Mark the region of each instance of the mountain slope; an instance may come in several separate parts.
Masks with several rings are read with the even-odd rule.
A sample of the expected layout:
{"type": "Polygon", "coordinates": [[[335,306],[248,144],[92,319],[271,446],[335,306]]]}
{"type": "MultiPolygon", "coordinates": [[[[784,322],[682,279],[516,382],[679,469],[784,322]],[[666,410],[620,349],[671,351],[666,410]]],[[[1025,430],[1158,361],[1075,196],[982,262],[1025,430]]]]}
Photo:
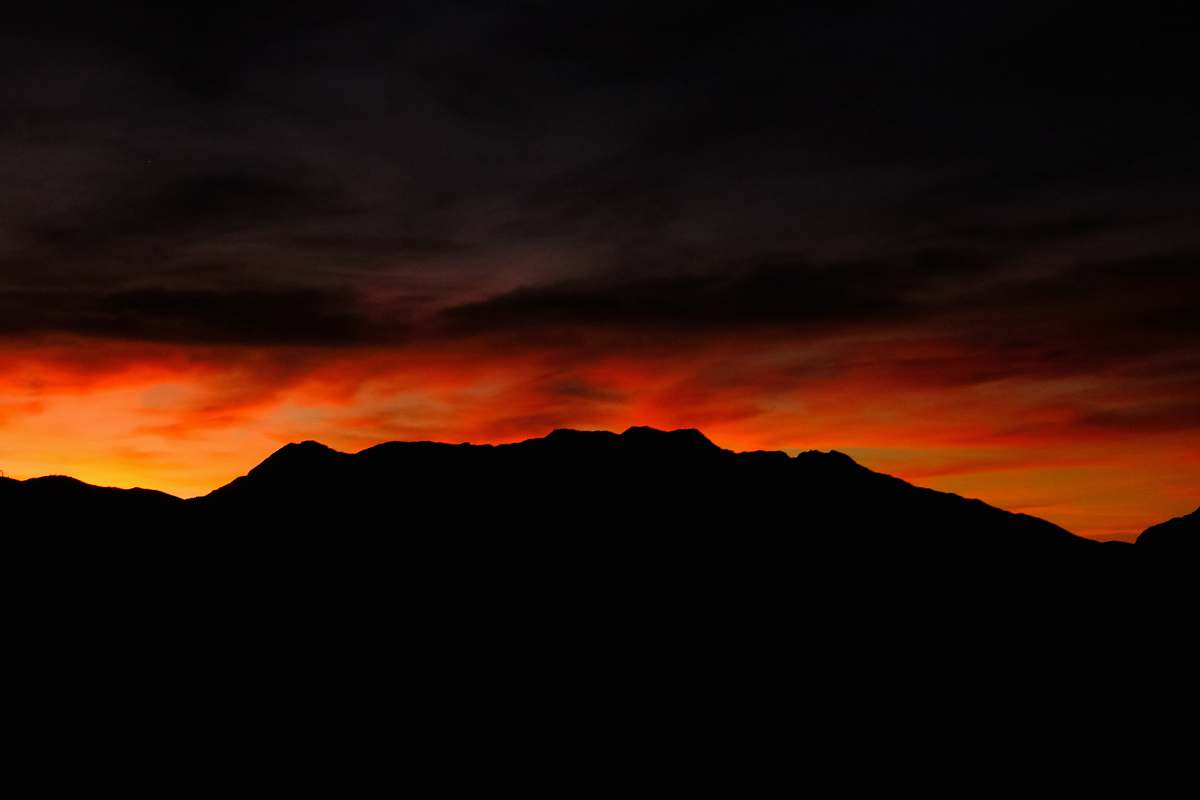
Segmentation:
{"type": "Polygon", "coordinates": [[[348,455],[314,442],[286,445],[242,477],[204,497],[185,501],[158,492],[96,488],[63,477],[0,482],[0,499],[14,519],[22,516],[36,524],[119,524],[128,529],[222,537],[237,534],[242,547],[253,538],[288,536],[292,542],[372,536],[413,553],[438,546],[491,551],[499,558],[555,554],[572,560],[688,559],[813,556],[850,562],[861,558],[902,559],[906,564],[981,563],[1003,559],[1032,560],[1064,554],[1115,552],[1040,519],[1004,511],[978,501],[914,486],[864,468],[842,453],[731,452],[715,445],[696,430],[663,431],[636,426],[624,432],[557,430],[542,438],[498,446],[394,441],[348,455]]]}
{"type": "Polygon", "coordinates": [[[841,453],[806,452],[792,458],[781,452],[735,453],[719,448],[694,429],[668,432],[633,427],[623,433],[557,430],[545,437],[507,445],[455,445],[427,442],[385,443],[350,456],[311,442],[284,447],[247,475],[189,504],[199,515],[213,519],[257,519],[259,524],[285,524],[293,529],[321,526],[331,529],[362,527],[426,537],[442,532],[508,532],[560,536],[607,536],[613,542],[634,537],[642,548],[651,538],[696,546],[719,532],[724,544],[784,536],[804,549],[834,551],[886,550],[906,553],[936,549],[942,557],[980,558],[1001,553],[1022,554],[1093,548],[1097,545],[1043,520],[1003,511],[977,501],[917,487],[865,469],[841,453]]]}
{"type": "Polygon", "coordinates": [[[141,516],[158,519],[163,515],[182,514],[185,504],[183,500],[162,492],[140,488],[126,489],[96,486],[65,476],[46,476],[20,481],[8,478],[0,478],[0,502],[7,514],[31,514],[48,524],[60,521],[91,517],[98,523],[114,516],[141,516]]]}
{"type": "Polygon", "coordinates": [[[1200,507],[1190,514],[1175,518],[1148,528],[1139,535],[1136,544],[1150,552],[1175,555],[1186,553],[1192,555],[1200,554],[1200,507]]]}

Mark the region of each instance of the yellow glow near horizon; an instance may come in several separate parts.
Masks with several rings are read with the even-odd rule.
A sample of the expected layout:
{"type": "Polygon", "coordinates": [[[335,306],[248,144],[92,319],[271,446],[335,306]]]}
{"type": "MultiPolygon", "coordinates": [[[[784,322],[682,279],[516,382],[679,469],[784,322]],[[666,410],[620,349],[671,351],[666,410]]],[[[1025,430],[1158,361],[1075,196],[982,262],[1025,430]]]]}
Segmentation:
{"type": "MultiPolygon", "coordinates": [[[[1130,436],[1075,423],[1078,387],[1022,384],[925,387],[908,385],[870,370],[845,372],[797,383],[768,371],[740,374],[729,352],[704,351],[690,360],[624,356],[564,364],[542,354],[512,356],[492,352],[428,351],[338,353],[336,359],[304,352],[200,351],[115,345],[97,351],[62,345],[7,352],[0,360],[0,467],[11,478],[63,473],[99,485],[154,488],[184,497],[202,495],[242,474],[286,442],[313,439],[350,452],[384,441],[421,439],[498,443],[543,435],[555,427],[620,430],[638,423],[664,428],[695,427],[728,449],[839,449],[877,471],[1048,519],[1078,533],[1101,538],[1129,538],[1147,526],[1195,509],[1200,481],[1200,440],[1164,430],[1130,436]]],[[[1087,386],[1088,399],[1100,392],[1087,386]]]]}

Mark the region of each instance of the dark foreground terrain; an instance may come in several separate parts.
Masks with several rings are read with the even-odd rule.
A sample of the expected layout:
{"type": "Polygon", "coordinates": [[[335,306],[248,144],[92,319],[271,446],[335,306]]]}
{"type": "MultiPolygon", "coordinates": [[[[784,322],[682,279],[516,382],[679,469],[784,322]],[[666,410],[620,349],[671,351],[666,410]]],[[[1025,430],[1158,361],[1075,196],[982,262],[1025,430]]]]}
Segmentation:
{"type": "Polygon", "coordinates": [[[184,501],[155,491],[100,489],[62,477],[0,482],[12,652],[19,671],[14,690],[38,704],[37,724],[51,730],[65,717],[123,721],[135,697],[146,731],[176,724],[244,742],[248,753],[301,740],[321,743],[319,755],[384,747],[381,727],[404,734],[395,746],[457,775],[463,742],[478,737],[501,767],[536,728],[539,750],[564,765],[579,748],[626,741],[655,754],[713,747],[721,759],[784,747],[776,728],[800,724],[839,759],[857,751],[865,735],[906,742],[908,726],[942,713],[947,731],[1035,706],[1081,720],[1112,712],[1108,681],[1146,666],[1157,677],[1135,683],[1144,694],[1180,659],[1161,644],[1190,642],[1197,514],[1148,531],[1137,544],[1099,544],[1049,523],[874,473],[839,453],[731,453],[696,432],[634,428],[621,434],[559,430],[543,438],[502,447],[390,442],[350,456],[311,442],[285,446],[246,475],[202,498],[184,501]],[[283,736],[260,742],[257,715],[283,736]]]}
{"type": "Polygon", "coordinates": [[[157,630],[172,630],[184,620],[225,619],[222,631],[269,638],[289,626],[328,625],[387,646],[479,635],[503,651],[513,630],[537,630],[536,648],[555,648],[558,637],[590,635],[651,643],[720,628],[733,636],[765,636],[782,648],[801,638],[908,637],[913,625],[948,626],[961,634],[1016,615],[1056,638],[1086,623],[1106,624],[1126,612],[1140,625],[1188,607],[1159,593],[1188,591],[1196,562],[1197,514],[1150,529],[1137,544],[1101,543],[1077,536],[1051,523],[874,473],[838,452],[729,452],[694,430],[662,431],[638,427],[620,433],[559,430],[539,439],[499,446],[388,442],[351,455],[312,442],[286,445],[245,475],[201,498],[182,500],[159,492],[97,488],[62,477],[0,482],[10,570],[37,588],[36,611],[64,602],[72,615],[117,602],[133,617],[152,616],[157,630]],[[1153,606],[1152,615],[1128,611],[1153,606]]]}
{"type": "Polygon", "coordinates": [[[611,562],[631,567],[650,555],[683,570],[706,558],[726,566],[784,554],[798,565],[821,559],[901,559],[914,565],[1063,564],[1194,553],[1200,512],[1147,529],[1135,546],[1091,541],[1038,518],[1003,511],[979,501],[922,488],[866,469],[841,453],[732,452],[719,448],[696,430],[663,431],[636,427],[621,433],[557,430],[543,438],[499,446],[392,441],[349,455],[313,442],[286,445],[243,476],[203,497],[186,500],[144,489],[123,490],[91,486],[69,478],[0,479],[0,505],[21,535],[86,531],[153,536],[157,547],[223,541],[236,548],[259,548],[270,542],[297,543],[317,538],[327,546],[461,551],[463,559],[484,552],[518,563],[525,555],[547,565],[562,557],[561,566],[611,562]]]}

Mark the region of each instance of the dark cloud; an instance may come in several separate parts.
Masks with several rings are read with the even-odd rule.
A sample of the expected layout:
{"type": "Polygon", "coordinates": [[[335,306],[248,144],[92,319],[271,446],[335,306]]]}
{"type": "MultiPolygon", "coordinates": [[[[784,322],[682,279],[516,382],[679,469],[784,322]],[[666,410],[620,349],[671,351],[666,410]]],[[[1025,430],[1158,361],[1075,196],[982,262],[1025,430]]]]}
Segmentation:
{"type": "Polygon", "coordinates": [[[822,263],[793,256],[771,255],[705,264],[702,269],[678,272],[656,265],[554,284],[520,288],[486,300],[448,309],[440,319],[450,330],[465,333],[514,330],[547,331],[553,336],[564,328],[608,328],[618,330],[688,331],[769,330],[814,336],[831,336],[853,330],[867,331],[930,319],[956,307],[980,280],[1003,275],[1002,265],[973,250],[947,251],[933,250],[822,263]]]}
{"type": "MultiPolygon", "coordinates": [[[[825,350],[794,367],[796,380],[853,369],[868,370],[879,379],[897,385],[947,388],[984,384],[1014,378],[1050,381],[1083,377],[1107,381],[1164,402],[1193,405],[1184,399],[1200,384],[1200,324],[1196,298],[1200,297],[1200,252],[1080,262],[1018,274],[1006,261],[990,262],[971,252],[936,251],[910,256],[818,264],[798,259],[762,259],[752,265],[724,264],[699,272],[643,278],[593,279],[520,289],[485,301],[449,309],[438,320],[444,332],[565,346],[637,350],[656,338],[700,346],[706,342],[744,338],[748,348],[824,344],[825,350]]],[[[1123,409],[1110,418],[1134,420],[1136,415],[1123,409]]],[[[1184,418],[1174,410],[1161,418],[1178,421],[1184,418]]]]}
{"type": "Polygon", "coordinates": [[[15,336],[51,333],[65,333],[146,341],[205,344],[294,345],[343,346],[378,341],[384,332],[373,325],[361,302],[350,293],[305,287],[209,291],[150,289],[99,294],[63,292],[0,292],[0,335],[15,336]]]}
{"type": "Polygon", "coordinates": [[[849,327],[871,327],[912,316],[926,307],[925,293],[973,274],[982,267],[978,256],[967,251],[956,253],[929,251],[890,257],[820,264],[796,257],[767,256],[709,265],[702,271],[676,272],[644,277],[629,272],[538,287],[521,288],[498,297],[448,310],[443,317],[453,330],[471,332],[515,328],[552,330],[570,326],[689,330],[744,328],[782,328],[800,332],[832,334],[849,327]]]}
{"type": "Polygon", "coordinates": [[[769,329],[811,339],[847,331],[948,338],[977,360],[976,367],[949,373],[979,379],[1005,372],[1099,369],[1198,346],[1192,307],[1196,262],[1157,254],[1195,251],[1200,128],[1191,98],[1193,6],[1151,3],[1119,12],[1052,2],[993,4],[924,3],[888,9],[816,3],[702,9],[617,2],[268,4],[43,8],[13,12],[0,35],[0,204],[0,281],[8,335],[40,330],[178,341],[348,343],[390,341],[412,321],[434,314],[439,334],[554,336],[552,328],[686,334],[769,329]]]}
{"type": "Polygon", "coordinates": [[[298,234],[290,237],[288,243],[304,250],[321,252],[340,257],[357,258],[367,258],[385,256],[441,257],[464,253],[470,249],[468,245],[448,239],[398,235],[354,235],[346,233],[315,232],[298,234]]]}
{"type": "Polygon", "coordinates": [[[1200,296],[1200,252],[1078,262],[1065,269],[1018,278],[1010,276],[964,299],[948,313],[958,325],[980,339],[1024,343],[1053,351],[1083,367],[1097,366],[1101,360],[1122,355],[1165,354],[1174,351],[1193,351],[1200,342],[1196,298],[1200,296]]]}
{"type": "Polygon", "coordinates": [[[1099,410],[1082,415],[1078,422],[1082,426],[1142,434],[1178,431],[1191,431],[1200,430],[1200,406],[1194,399],[1200,391],[1200,381],[1196,381],[1187,391],[1168,397],[1165,402],[1157,399],[1147,403],[1139,400],[1134,408],[1127,402],[1126,407],[1109,410],[1099,410]]]}
{"type": "Polygon", "coordinates": [[[120,191],[98,198],[93,208],[45,221],[30,227],[30,232],[37,241],[60,249],[91,248],[132,239],[153,240],[171,236],[180,237],[212,236],[282,220],[299,225],[317,211],[332,208],[337,195],[329,189],[305,183],[302,174],[292,174],[282,169],[271,171],[252,165],[223,169],[216,163],[203,169],[155,181],[131,182],[120,191]]]}

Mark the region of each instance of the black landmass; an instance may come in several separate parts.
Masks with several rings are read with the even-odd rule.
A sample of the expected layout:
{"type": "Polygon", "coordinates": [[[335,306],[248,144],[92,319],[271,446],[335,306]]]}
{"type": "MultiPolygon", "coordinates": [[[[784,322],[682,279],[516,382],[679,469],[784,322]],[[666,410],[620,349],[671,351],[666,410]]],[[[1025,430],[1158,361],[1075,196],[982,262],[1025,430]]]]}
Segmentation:
{"type": "Polygon", "coordinates": [[[1200,555],[1200,507],[1190,514],[1175,518],[1148,528],[1139,535],[1135,543],[1142,549],[1173,556],[1186,554],[1193,556],[1200,555]]]}
{"type": "MultiPolygon", "coordinates": [[[[13,659],[24,675],[13,692],[49,685],[31,694],[50,727],[73,713],[90,713],[103,724],[128,717],[128,697],[211,736],[258,737],[255,715],[304,739],[320,728],[321,749],[354,748],[396,725],[446,758],[447,775],[459,768],[457,747],[438,748],[469,732],[499,754],[534,727],[564,746],[644,738],[647,753],[737,739],[757,752],[793,721],[855,755],[866,719],[890,720],[889,742],[906,740],[935,707],[953,709],[957,719],[989,719],[1046,694],[1056,715],[1076,685],[1080,706],[1109,713],[1109,689],[1085,683],[1093,671],[1105,684],[1126,659],[1149,659],[1156,629],[1185,644],[1192,561],[1173,557],[1185,535],[1146,534],[1140,544],[1101,544],[1040,520],[873,472],[838,452],[729,452],[696,432],[633,428],[621,434],[562,430],[526,442],[494,446],[388,442],[351,455],[311,442],[287,445],[243,476],[204,497],[184,500],[157,492],[97,488],[64,477],[0,481],[4,559],[13,659]]],[[[1156,657],[1156,669],[1177,659],[1156,657]]]]}
{"type": "Polygon", "coordinates": [[[9,519],[44,529],[112,529],[155,534],[159,539],[238,536],[237,547],[246,548],[282,538],[338,544],[385,541],[400,551],[458,549],[469,559],[486,552],[500,562],[519,563],[524,558],[551,565],[556,555],[576,564],[677,560],[680,570],[695,564],[786,557],[797,563],[860,563],[872,560],[913,567],[1105,561],[1134,552],[1195,553],[1200,511],[1146,530],[1133,546],[1089,540],[1036,517],[1003,511],[982,502],[924,488],[866,469],[839,452],[732,452],[718,447],[696,430],[663,431],[638,426],[622,432],[556,430],[545,437],[502,446],[391,441],[350,455],[311,441],[284,446],[245,475],[203,497],[183,500],[161,492],[94,487],[69,478],[0,479],[0,501],[9,519]]]}
{"type": "Polygon", "coordinates": [[[82,518],[101,519],[115,515],[133,515],[134,520],[140,516],[150,520],[171,519],[185,501],[167,493],[139,488],[121,489],[91,485],[67,476],[46,476],[20,481],[0,477],[0,500],[7,513],[26,512],[33,514],[46,526],[52,526],[60,521],[72,521],[82,518]]]}

